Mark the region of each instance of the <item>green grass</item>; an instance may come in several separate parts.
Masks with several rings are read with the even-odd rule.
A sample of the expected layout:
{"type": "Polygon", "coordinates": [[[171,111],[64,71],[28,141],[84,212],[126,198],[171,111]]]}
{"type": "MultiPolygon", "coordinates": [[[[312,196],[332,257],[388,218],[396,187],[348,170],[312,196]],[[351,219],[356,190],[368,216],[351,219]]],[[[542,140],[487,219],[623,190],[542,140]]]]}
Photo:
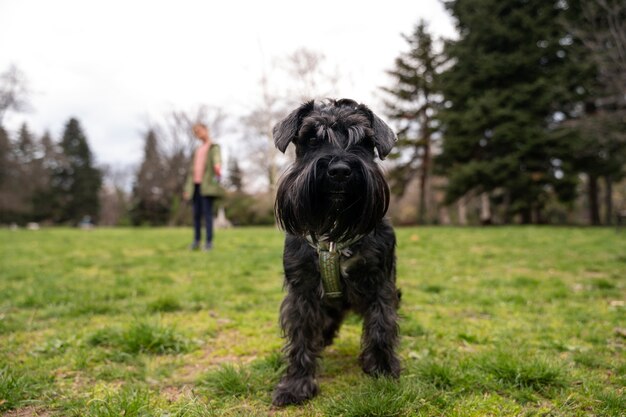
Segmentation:
{"type": "Polygon", "coordinates": [[[106,327],[98,330],[91,335],[87,340],[91,346],[102,346],[111,347],[119,351],[131,354],[146,353],[161,354],[186,352],[189,347],[189,342],[177,334],[173,328],[145,322],[137,322],[131,324],[127,329],[123,330],[106,327]]]}
{"type": "Polygon", "coordinates": [[[370,379],[358,367],[361,320],[349,315],[334,345],[325,350],[319,369],[320,395],[305,405],[278,410],[271,407],[271,392],[285,366],[279,353],[282,345],[277,319],[282,294],[282,233],[268,227],[218,231],[213,252],[187,252],[191,231],[186,229],[125,229],[12,231],[0,229],[0,414],[70,416],[320,416],[624,416],[626,398],[626,234],[609,229],[533,227],[494,228],[398,228],[398,281],[402,291],[400,352],[404,370],[399,381],[370,379]]]}
{"type": "Polygon", "coordinates": [[[40,390],[36,380],[26,375],[19,373],[5,365],[5,367],[0,369],[0,411],[9,410],[27,404],[32,398],[37,396],[40,390]]]}

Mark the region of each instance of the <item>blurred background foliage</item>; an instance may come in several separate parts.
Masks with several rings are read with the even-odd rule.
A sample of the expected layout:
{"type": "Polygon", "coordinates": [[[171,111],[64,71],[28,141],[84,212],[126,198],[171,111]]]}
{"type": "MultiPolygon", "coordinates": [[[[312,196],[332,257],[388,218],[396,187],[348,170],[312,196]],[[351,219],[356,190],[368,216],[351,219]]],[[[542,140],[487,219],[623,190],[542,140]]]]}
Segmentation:
{"type": "MultiPolygon", "coordinates": [[[[396,224],[612,224],[626,215],[626,4],[620,1],[458,0],[444,2],[457,27],[456,39],[435,39],[424,21],[417,21],[412,33],[404,34],[406,48],[388,68],[388,85],[378,89],[381,103],[367,103],[387,119],[398,133],[399,143],[384,166],[393,191],[390,215],[396,224]]],[[[25,124],[15,133],[1,126],[6,113],[28,110],[30,92],[26,74],[13,65],[0,75],[0,224],[76,224],[87,219],[99,225],[182,225],[190,221],[190,207],[180,197],[195,144],[190,128],[197,120],[207,124],[218,143],[226,122],[235,118],[217,107],[201,106],[191,111],[172,111],[145,128],[143,158],[138,166],[109,166],[97,164],[80,121],[70,117],[60,138],[53,138],[49,132],[35,133],[25,124]]],[[[295,89],[276,89],[264,74],[259,81],[262,93],[248,114],[235,120],[241,139],[236,152],[229,153],[222,182],[229,192],[217,205],[234,225],[273,224],[273,195],[278,177],[293,155],[282,156],[272,147],[271,127],[297,103],[313,98],[342,95],[337,89],[337,75],[323,71],[324,54],[302,47],[283,59],[284,70],[295,89]]]]}

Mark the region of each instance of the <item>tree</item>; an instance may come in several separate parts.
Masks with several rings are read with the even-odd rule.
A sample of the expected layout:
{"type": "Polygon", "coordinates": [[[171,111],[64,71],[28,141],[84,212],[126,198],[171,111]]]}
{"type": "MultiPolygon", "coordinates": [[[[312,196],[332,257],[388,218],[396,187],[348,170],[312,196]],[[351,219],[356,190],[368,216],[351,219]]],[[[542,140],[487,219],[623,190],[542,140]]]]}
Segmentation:
{"type": "Polygon", "coordinates": [[[287,157],[282,156],[273,144],[272,130],[275,125],[288,114],[289,110],[305,101],[320,97],[335,96],[334,92],[339,76],[337,72],[327,71],[323,68],[325,59],[323,54],[306,48],[300,48],[283,58],[279,65],[273,65],[271,71],[272,79],[264,69],[259,81],[260,90],[259,99],[241,121],[245,128],[245,137],[247,156],[252,176],[266,181],[269,194],[274,195],[279,174],[292,154],[290,148],[287,153],[287,157]],[[284,75],[279,85],[271,81],[279,77],[274,74],[284,75]]]}
{"type": "Polygon", "coordinates": [[[20,211],[23,218],[30,218],[33,210],[32,201],[37,180],[36,176],[36,145],[32,135],[26,123],[23,123],[19,129],[17,139],[13,151],[13,159],[15,163],[15,173],[17,181],[12,191],[13,195],[12,198],[16,199],[19,203],[20,211]]]}
{"type": "Polygon", "coordinates": [[[440,114],[444,130],[442,154],[438,161],[441,167],[448,175],[449,182],[446,192],[448,201],[454,201],[469,193],[490,192],[497,203],[504,205],[505,219],[519,213],[524,223],[542,221],[542,208],[552,197],[567,203],[575,198],[576,173],[572,165],[572,145],[575,137],[557,130],[579,98],[577,91],[583,76],[573,58],[571,36],[560,20],[564,14],[563,2],[535,0],[459,0],[446,2],[446,6],[456,19],[460,39],[447,42],[445,51],[452,64],[441,76],[441,88],[446,100],[440,114]]]}
{"type": "Polygon", "coordinates": [[[626,68],[626,5],[623,1],[613,0],[599,0],[591,2],[573,0],[569,2],[568,19],[568,28],[573,32],[576,41],[582,43],[586,50],[585,59],[594,64],[594,72],[586,89],[588,93],[582,115],[571,124],[581,133],[577,151],[576,167],[587,174],[590,224],[600,224],[599,195],[598,183],[600,178],[605,178],[605,219],[608,225],[612,221],[612,183],[624,177],[626,162],[626,68]]]}
{"type": "Polygon", "coordinates": [[[430,192],[429,180],[431,169],[432,142],[438,126],[436,118],[438,105],[441,97],[434,83],[445,61],[442,55],[435,51],[432,38],[425,23],[422,19],[416,26],[412,34],[403,36],[409,45],[409,52],[401,54],[396,60],[394,69],[387,71],[394,83],[393,87],[383,89],[390,97],[385,103],[387,115],[398,123],[398,142],[390,158],[397,161],[390,172],[390,178],[396,192],[403,194],[407,185],[416,174],[420,176],[418,223],[423,224],[427,221],[427,204],[430,192]]]}
{"type": "Polygon", "coordinates": [[[39,221],[52,219],[57,207],[55,195],[52,189],[52,175],[59,166],[59,154],[53,141],[47,132],[40,140],[35,140],[27,125],[23,124],[20,128],[15,141],[10,141],[4,129],[0,128],[0,222],[13,221],[22,223],[28,221],[39,221]]]}
{"type": "Polygon", "coordinates": [[[235,157],[231,157],[228,162],[228,185],[233,188],[237,192],[243,192],[243,173],[236,158],[235,157]]]}
{"type": "Polygon", "coordinates": [[[17,197],[16,191],[19,187],[19,165],[15,159],[14,145],[10,139],[6,130],[0,124],[0,223],[11,222],[19,220],[18,214],[22,209],[21,202],[17,197]]]}
{"type": "Polygon", "coordinates": [[[326,56],[321,52],[302,47],[295,50],[291,53],[283,60],[282,65],[288,76],[287,83],[292,85],[287,89],[286,105],[290,107],[294,107],[312,99],[321,99],[334,96],[340,76],[337,70],[331,71],[326,68],[326,56]]]}
{"type": "Polygon", "coordinates": [[[61,166],[62,162],[60,152],[57,145],[53,140],[47,130],[35,146],[35,156],[32,162],[31,176],[33,187],[33,192],[31,197],[32,207],[32,221],[41,221],[52,220],[59,211],[59,207],[55,205],[57,201],[54,191],[53,184],[53,177],[55,173],[61,166]]]}
{"type": "Polygon", "coordinates": [[[168,224],[172,225],[184,223],[188,217],[186,205],[182,204],[181,197],[183,191],[185,180],[188,174],[194,150],[198,144],[198,140],[193,136],[192,127],[195,123],[200,122],[208,126],[212,138],[219,138],[223,131],[223,127],[226,117],[222,109],[218,107],[204,105],[200,105],[189,111],[175,110],[166,115],[164,122],[160,124],[155,124],[150,127],[155,132],[164,172],[168,173],[163,179],[162,187],[164,192],[165,200],[170,203],[168,224]]]}
{"type": "Polygon", "coordinates": [[[0,186],[4,184],[10,176],[12,170],[11,164],[12,160],[11,153],[11,143],[9,139],[8,135],[5,129],[0,126],[0,186]]]}
{"type": "Polygon", "coordinates": [[[272,130],[275,124],[279,122],[287,113],[283,102],[279,95],[271,86],[267,77],[264,73],[260,81],[261,93],[261,101],[255,108],[242,118],[242,122],[246,129],[246,141],[248,145],[249,159],[258,176],[267,178],[268,188],[269,193],[274,195],[278,178],[280,159],[279,153],[274,146],[272,138],[272,130]]]}
{"type": "Polygon", "coordinates": [[[94,160],[85,135],[77,118],[72,118],[66,123],[60,145],[62,152],[62,164],[55,172],[53,180],[54,193],[58,198],[59,211],[55,216],[57,221],[77,223],[87,215],[96,220],[99,213],[99,202],[98,195],[102,182],[102,174],[94,165],[94,160]]]}
{"type": "Polygon", "coordinates": [[[20,128],[18,135],[16,150],[16,159],[20,165],[30,165],[35,158],[35,142],[31,133],[26,123],[23,123],[20,128]]]}
{"type": "Polygon", "coordinates": [[[133,188],[133,206],[130,214],[132,223],[136,225],[144,224],[157,225],[161,225],[166,224],[169,216],[170,201],[164,187],[165,177],[164,164],[158,148],[157,136],[153,130],[149,130],[145,136],[144,155],[133,188]]]}
{"type": "Polygon", "coordinates": [[[136,170],[132,169],[131,166],[123,164],[107,164],[102,167],[103,175],[103,184],[100,194],[100,212],[99,223],[103,225],[115,226],[116,225],[129,225],[131,210],[129,199],[128,186],[133,181],[136,176],[136,170]]]}
{"type": "Polygon", "coordinates": [[[11,65],[4,73],[0,74],[0,126],[2,125],[3,119],[6,113],[11,110],[16,111],[23,111],[29,109],[29,100],[28,102],[29,91],[28,84],[25,75],[15,65],[11,65]]]}

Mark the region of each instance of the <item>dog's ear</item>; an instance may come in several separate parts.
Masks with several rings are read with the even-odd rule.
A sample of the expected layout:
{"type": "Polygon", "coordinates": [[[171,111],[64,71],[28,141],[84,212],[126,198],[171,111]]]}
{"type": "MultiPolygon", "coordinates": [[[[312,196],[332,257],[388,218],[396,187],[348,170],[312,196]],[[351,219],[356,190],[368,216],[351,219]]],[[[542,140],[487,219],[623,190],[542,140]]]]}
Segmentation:
{"type": "Polygon", "coordinates": [[[297,109],[292,112],[284,119],[275,125],[273,129],[273,135],[276,148],[284,153],[288,145],[297,135],[302,123],[302,119],[312,111],[314,107],[314,101],[312,100],[303,104],[297,109]]]}
{"type": "Polygon", "coordinates": [[[374,132],[374,136],[375,146],[378,152],[378,155],[381,160],[385,158],[390,152],[397,141],[397,137],[393,130],[381,119],[370,110],[367,106],[359,105],[359,109],[366,114],[370,121],[371,127],[374,132]]]}
{"type": "Polygon", "coordinates": [[[379,159],[384,159],[390,152],[397,141],[397,137],[394,131],[383,121],[379,117],[374,114],[373,116],[372,127],[374,129],[375,141],[375,145],[378,151],[379,159]]]}

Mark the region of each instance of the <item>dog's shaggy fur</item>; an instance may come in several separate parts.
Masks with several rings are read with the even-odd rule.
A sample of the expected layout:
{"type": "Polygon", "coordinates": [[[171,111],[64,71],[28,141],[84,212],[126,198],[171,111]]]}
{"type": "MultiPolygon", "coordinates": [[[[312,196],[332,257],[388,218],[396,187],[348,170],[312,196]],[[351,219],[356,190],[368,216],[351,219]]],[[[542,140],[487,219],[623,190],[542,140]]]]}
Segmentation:
{"type": "Polygon", "coordinates": [[[304,104],[275,126],[273,133],[276,147],[283,153],[291,142],[296,146],[296,160],[281,180],[278,188],[275,209],[278,222],[287,233],[284,250],[285,285],[287,293],[280,310],[280,323],[287,340],[285,348],[288,364],[287,370],[273,393],[273,403],[279,406],[301,403],[317,394],[318,388],[315,378],[317,360],[324,346],[331,344],[349,308],[363,317],[362,352],[359,358],[363,370],[369,375],[399,377],[400,363],[395,351],[398,341],[397,310],[400,296],[395,284],[395,235],[389,223],[383,219],[389,204],[389,189],[375,160],[376,154],[382,159],[390,152],[396,140],[394,132],[367,107],[347,99],[319,102],[310,101],[304,104]],[[342,296],[338,298],[325,297],[315,242],[347,242],[356,237],[360,239],[340,252],[342,296]]]}

